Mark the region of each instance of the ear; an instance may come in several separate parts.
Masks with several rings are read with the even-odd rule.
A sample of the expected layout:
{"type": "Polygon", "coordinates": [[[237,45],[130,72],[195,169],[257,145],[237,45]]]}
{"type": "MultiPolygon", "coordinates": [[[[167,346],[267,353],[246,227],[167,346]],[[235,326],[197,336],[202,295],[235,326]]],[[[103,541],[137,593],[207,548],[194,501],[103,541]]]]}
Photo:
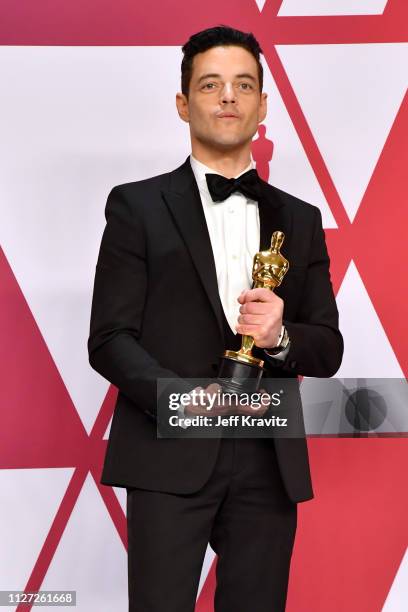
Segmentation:
{"type": "Polygon", "coordinates": [[[176,104],[178,113],[181,119],[186,122],[189,122],[189,113],[188,100],[184,93],[178,92],[176,95],[176,104]]]}
{"type": "Polygon", "coordinates": [[[265,120],[267,113],[267,99],[268,95],[265,91],[261,93],[261,98],[258,116],[259,116],[259,123],[261,123],[265,120]]]}

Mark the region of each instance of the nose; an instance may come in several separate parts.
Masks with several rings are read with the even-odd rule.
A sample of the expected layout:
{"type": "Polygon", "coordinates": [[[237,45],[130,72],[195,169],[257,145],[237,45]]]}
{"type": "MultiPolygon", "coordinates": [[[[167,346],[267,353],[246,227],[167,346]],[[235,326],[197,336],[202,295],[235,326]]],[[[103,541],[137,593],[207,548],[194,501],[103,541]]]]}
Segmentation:
{"type": "Polygon", "coordinates": [[[225,83],[225,84],[221,91],[221,101],[223,104],[230,103],[234,103],[236,99],[236,94],[233,87],[231,83],[225,83]]]}

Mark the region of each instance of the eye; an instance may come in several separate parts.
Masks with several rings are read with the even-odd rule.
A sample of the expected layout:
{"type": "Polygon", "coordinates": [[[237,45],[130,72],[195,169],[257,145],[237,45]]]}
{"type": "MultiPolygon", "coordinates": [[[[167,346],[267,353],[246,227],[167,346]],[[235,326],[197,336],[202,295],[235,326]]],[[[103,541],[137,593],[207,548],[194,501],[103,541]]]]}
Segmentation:
{"type": "Polygon", "coordinates": [[[240,87],[245,90],[249,90],[253,89],[252,85],[250,83],[244,82],[240,84],[240,87]]]}
{"type": "Polygon", "coordinates": [[[202,87],[202,89],[212,89],[216,87],[215,83],[209,82],[210,83],[205,83],[202,87]]]}

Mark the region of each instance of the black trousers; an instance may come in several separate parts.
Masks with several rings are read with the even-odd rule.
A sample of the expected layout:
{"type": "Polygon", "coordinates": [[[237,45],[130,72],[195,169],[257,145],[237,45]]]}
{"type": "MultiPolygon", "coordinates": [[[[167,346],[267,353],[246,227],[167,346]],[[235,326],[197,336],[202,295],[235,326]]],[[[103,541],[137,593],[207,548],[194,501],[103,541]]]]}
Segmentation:
{"type": "Polygon", "coordinates": [[[297,522],[297,505],[288,498],[280,476],[272,439],[225,439],[221,440],[219,453],[214,471],[202,489],[192,494],[178,495],[132,488],[127,488],[129,612],[194,612],[202,565],[208,542],[218,556],[216,571],[217,583],[214,603],[216,612],[283,612],[285,608],[289,572],[297,522]]]}

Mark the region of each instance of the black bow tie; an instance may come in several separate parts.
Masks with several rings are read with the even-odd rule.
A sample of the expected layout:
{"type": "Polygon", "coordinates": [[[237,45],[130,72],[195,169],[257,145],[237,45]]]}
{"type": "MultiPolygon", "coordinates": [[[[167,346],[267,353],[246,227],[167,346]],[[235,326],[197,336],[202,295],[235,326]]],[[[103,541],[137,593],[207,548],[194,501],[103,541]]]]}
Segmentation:
{"type": "Polygon", "coordinates": [[[221,202],[228,198],[233,192],[238,191],[240,192],[248,198],[258,201],[260,199],[261,191],[261,183],[257,172],[255,169],[251,169],[237,178],[230,178],[230,179],[218,174],[205,174],[208,188],[212,199],[215,202],[221,202]]]}

